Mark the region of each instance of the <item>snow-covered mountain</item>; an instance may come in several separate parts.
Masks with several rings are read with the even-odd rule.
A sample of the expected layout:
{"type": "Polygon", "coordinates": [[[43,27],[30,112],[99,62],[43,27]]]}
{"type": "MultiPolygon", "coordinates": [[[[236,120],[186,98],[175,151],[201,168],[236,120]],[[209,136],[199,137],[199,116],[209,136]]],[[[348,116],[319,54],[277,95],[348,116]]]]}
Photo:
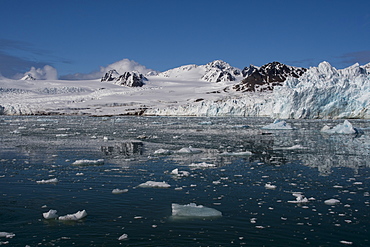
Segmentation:
{"type": "MultiPolygon", "coordinates": [[[[279,87],[275,87],[273,91],[259,92],[245,92],[241,94],[234,94],[217,101],[207,101],[195,102],[184,105],[153,109],[149,109],[145,114],[164,115],[216,116],[264,116],[278,118],[370,118],[370,64],[362,66],[356,64],[350,67],[344,69],[338,70],[326,62],[321,62],[318,67],[313,67],[309,69],[298,78],[294,76],[287,77],[286,81],[279,87]]],[[[252,72],[260,70],[252,68],[252,72]]]]}
{"type": "Polygon", "coordinates": [[[147,78],[142,74],[136,71],[126,72],[125,72],[121,75],[114,69],[109,71],[101,78],[101,82],[105,82],[114,81],[114,84],[131,87],[141,87],[144,85],[144,81],[147,81],[147,78]]]}
{"type": "Polygon", "coordinates": [[[215,60],[215,61],[208,63],[205,65],[194,65],[196,64],[186,65],[172,69],[166,71],[158,74],[158,77],[163,77],[168,78],[188,80],[201,80],[209,82],[221,82],[236,81],[236,77],[241,75],[241,70],[237,68],[231,66],[227,63],[221,60],[215,60]]]}
{"type": "Polygon", "coordinates": [[[287,77],[293,77],[297,78],[301,76],[307,69],[303,68],[290,66],[277,62],[273,62],[262,66],[263,67],[258,67],[251,65],[243,69],[242,74],[244,78],[241,82],[236,84],[232,86],[233,90],[245,92],[251,91],[256,92],[254,91],[260,92],[268,90],[272,91],[275,86],[281,86],[287,77]]]}
{"type": "MultiPolygon", "coordinates": [[[[363,66],[356,64],[344,69],[336,69],[326,62],[322,62],[318,66],[307,69],[294,67],[275,62],[264,65],[260,67],[250,66],[241,70],[233,67],[223,61],[217,60],[205,65],[188,65],[166,71],[158,74],[154,73],[144,77],[142,73],[135,73],[130,70],[118,72],[114,69],[108,70],[101,80],[94,79],[84,80],[54,80],[48,79],[28,80],[15,80],[0,78],[0,114],[17,115],[46,114],[122,115],[127,114],[157,115],[208,116],[264,116],[276,118],[370,118],[370,63],[363,66]]],[[[135,68],[145,68],[145,67],[135,63],[135,68]]],[[[132,69],[132,65],[124,68],[132,69]]],[[[144,73],[151,70],[143,69],[144,73]]]]}

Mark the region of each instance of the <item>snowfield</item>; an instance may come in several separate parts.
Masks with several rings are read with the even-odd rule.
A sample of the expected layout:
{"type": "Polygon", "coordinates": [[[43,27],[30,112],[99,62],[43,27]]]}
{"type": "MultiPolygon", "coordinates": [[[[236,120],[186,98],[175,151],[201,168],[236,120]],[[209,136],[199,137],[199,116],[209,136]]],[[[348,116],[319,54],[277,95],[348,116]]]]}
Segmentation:
{"type": "Polygon", "coordinates": [[[0,77],[0,115],[32,115],[53,114],[106,116],[111,115],[151,115],[174,116],[247,116],[268,117],[285,119],[316,118],[370,118],[369,106],[370,92],[370,63],[363,66],[357,64],[344,69],[336,69],[326,62],[322,62],[316,67],[309,68],[300,78],[288,77],[282,86],[276,86],[273,91],[257,92],[243,92],[232,90],[225,90],[243,79],[239,69],[232,67],[224,62],[218,60],[206,65],[192,65],[184,66],[160,73],[147,74],[145,85],[141,87],[131,87],[117,85],[110,81],[90,80],[14,80],[0,77]]]}

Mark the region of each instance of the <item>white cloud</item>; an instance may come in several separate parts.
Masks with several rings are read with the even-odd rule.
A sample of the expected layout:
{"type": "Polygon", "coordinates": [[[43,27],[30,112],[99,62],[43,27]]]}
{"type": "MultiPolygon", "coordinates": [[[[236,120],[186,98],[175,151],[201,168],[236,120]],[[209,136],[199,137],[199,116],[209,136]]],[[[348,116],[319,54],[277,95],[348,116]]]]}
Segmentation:
{"type": "Polygon", "coordinates": [[[149,69],[135,61],[127,59],[123,59],[121,60],[108,65],[105,67],[100,67],[99,71],[94,71],[88,74],[78,73],[75,74],[62,76],[61,79],[73,79],[78,80],[85,79],[83,80],[95,79],[99,79],[104,76],[104,74],[110,70],[111,70],[115,69],[119,74],[123,74],[125,72],[137,71],[145,75],[146,74],[155,70],[149,69]]]}
{"type": "Polygon", "coordinates": [[[47,65],[46,64],[43,68],[39,68],[31,67],[30,71],[25,73],[24,75],[28,75],[29,74],[33,77],[38,80],[57,80],[57,71],[54,67],[47,65]]]}

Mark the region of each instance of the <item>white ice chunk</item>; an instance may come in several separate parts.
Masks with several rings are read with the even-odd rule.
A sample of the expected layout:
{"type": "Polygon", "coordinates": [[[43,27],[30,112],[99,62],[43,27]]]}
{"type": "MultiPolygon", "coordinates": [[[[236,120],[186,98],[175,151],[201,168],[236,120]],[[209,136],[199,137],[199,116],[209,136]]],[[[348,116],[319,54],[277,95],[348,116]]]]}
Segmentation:
{"type": "Polygon", "coordinates": [[[285,121],[284,120],[276,119],[273,123],[262,127],[262,129],[279,130],[289,130],[293,129],[290,124],[289,124],[285,121]]]}
{"type": "Polygon", "coordinates": [[[71,164],[73,165],[100,165],[104,164],[104,159],[90,160],[84,159],[80,159],[82,160],[76,160],[76,161],[71,164]]]}
{"type": "Polygon", "coordinates": [[[296,193],[291,194],[296,197],[296,200],[294,201],[287,201],[290,203],[305,203],[309,202],[307,198],[299,192],[294,192],[296,193]]]}
{"type": "Polygon", "coordinates": [[[246,151],[242,152],[224,152],[219,155],[223,156],[246,156],[253,155],[253,153],[249,151],[246,151]]]}
{"type": "Polygon", "coordinates": [[[200,153],[203,151],[201,150],[190,146],[187,148],[181,148],[180,150],[176,151],[176,153],[181,154],[193,154],[200,153]]]}
{"type": "Polygon", "coordinates": [[[172,154],[172,151],[167,149],[159,149],[155,151],[154,154],[159,155],[168,155],[172,154]]]}
{"type": "Polygon", "coordinates": [[[11,238],[12,238],[16,235],[14,233],[6,232],[0,232],[0,237],[11,238]]]}
{"type": "Polygon", "coordinates": [[[121,235],[118,239],[119,240],[122,241],[120,240],[124,240],[128,239],[128,235],[126,234],[121,235]]]}
{"type": "Polygon", "coordinates": [[[356,134],[357,132],[357,131],[348,120],[346,120],[342,123],[344,124],[339,124],[332,128],[331,128],[326,125],[321,129],[321,132],[329,134],[356,134]]]}
{"type": "Polygon", "coordinates": [[[191,203],[186,205],[182,205],[174,203],[172,205],[172,216],[183,217],[218,217],[223,216],[221,212],[215,209],[206,207],[202,205],[196,205],[195,203],[191,203]]]}
{"type": "Polygon", "coordinates": [[[268,189],[276,189],[277,186],[275,185],[273,185],[269,183],[267,183],[266,185],[265,183],[265,188],[268,189]]]}
{"type": "Polygon", "coordinates": [[[43,212],[43,217],[46,219],[53,219],[58,218],[57,211],[57,210],[50,209],[48,212],[44,213],[43,212]]]}
{"type": "Polygon", "coordinates": [[[189,176],[190,173],[187,171],[181,171],[177,168],[175,169],[173,169],[170,174],[173,175],[180,177],[185,177],[189,176]]]}
{"type": "Polygon", "coordinates": [[[74,214],[68,214],[64,216],[61,216],[57,219],[64,221],[76,221],[81,219],[87,216],[87,214],[85,210],[81,210],[83,211],[79,211],[74,214]]]}
{"type": "Polygon", "coordinates": [[[327,205],[335,205],[339,203],[340,203],[340,201],[336,199],[327,199],[329,200],[326,200],[323,202],[327,205]]]}
{"type": "Polygon", "coordinates": [[[138,187],[145,188],[167,188],[171,187],[170,184],[167,183],[163,181],[163,182],[148,181],[139,185],[138,186],[138,187]]]}
{"type": "Polygon", "coordinates": [[[58,183],[59,182],[57,178],[51,178],[53,179],[43,180],[36,181],[36,183],[41,184],[56,183],[58,183]]]}
{"type": "Polygon", "coordinates": [[[128,189],[121,189],[115,188],[117,189],[113,189],[112,192],[114,194],[119,194],[128,192],[128,189]]]}
{"type": "Polygon", "coordinates": [[[203,168],[214,167],[217,165],[213,164],[204,162],[200,163],[193,163],[189,164],[190,167],[197,168],[203,168]]]}

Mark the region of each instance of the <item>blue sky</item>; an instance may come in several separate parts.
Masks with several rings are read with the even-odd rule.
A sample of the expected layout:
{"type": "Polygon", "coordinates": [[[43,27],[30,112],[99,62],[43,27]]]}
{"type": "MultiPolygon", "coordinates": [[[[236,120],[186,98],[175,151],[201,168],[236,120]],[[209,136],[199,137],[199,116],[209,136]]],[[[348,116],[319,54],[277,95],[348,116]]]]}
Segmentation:
{"type": "Polygon", "coordinates": [[[269,62],[276,61],[295,66],[316,66],[323,61],[327,61],[337,68],[344,68],[356,62],[363,64],[370,62],[370,1],[366,0],[345,1],[341,0],[279,1],[270,0],[260,1],[236,0],[117,0],[0,0],[0,74],[11,78],[14,74],[28,72],[31,66],[38,68],[47,64],[56,68],[60,76],[78,73],[88,73],[125,58],[135,61],[151,69],[161,71],[188,64],[204,64],[220,58],[235,67],[242,68],[251,64],[260,66],[269,62]]]}

